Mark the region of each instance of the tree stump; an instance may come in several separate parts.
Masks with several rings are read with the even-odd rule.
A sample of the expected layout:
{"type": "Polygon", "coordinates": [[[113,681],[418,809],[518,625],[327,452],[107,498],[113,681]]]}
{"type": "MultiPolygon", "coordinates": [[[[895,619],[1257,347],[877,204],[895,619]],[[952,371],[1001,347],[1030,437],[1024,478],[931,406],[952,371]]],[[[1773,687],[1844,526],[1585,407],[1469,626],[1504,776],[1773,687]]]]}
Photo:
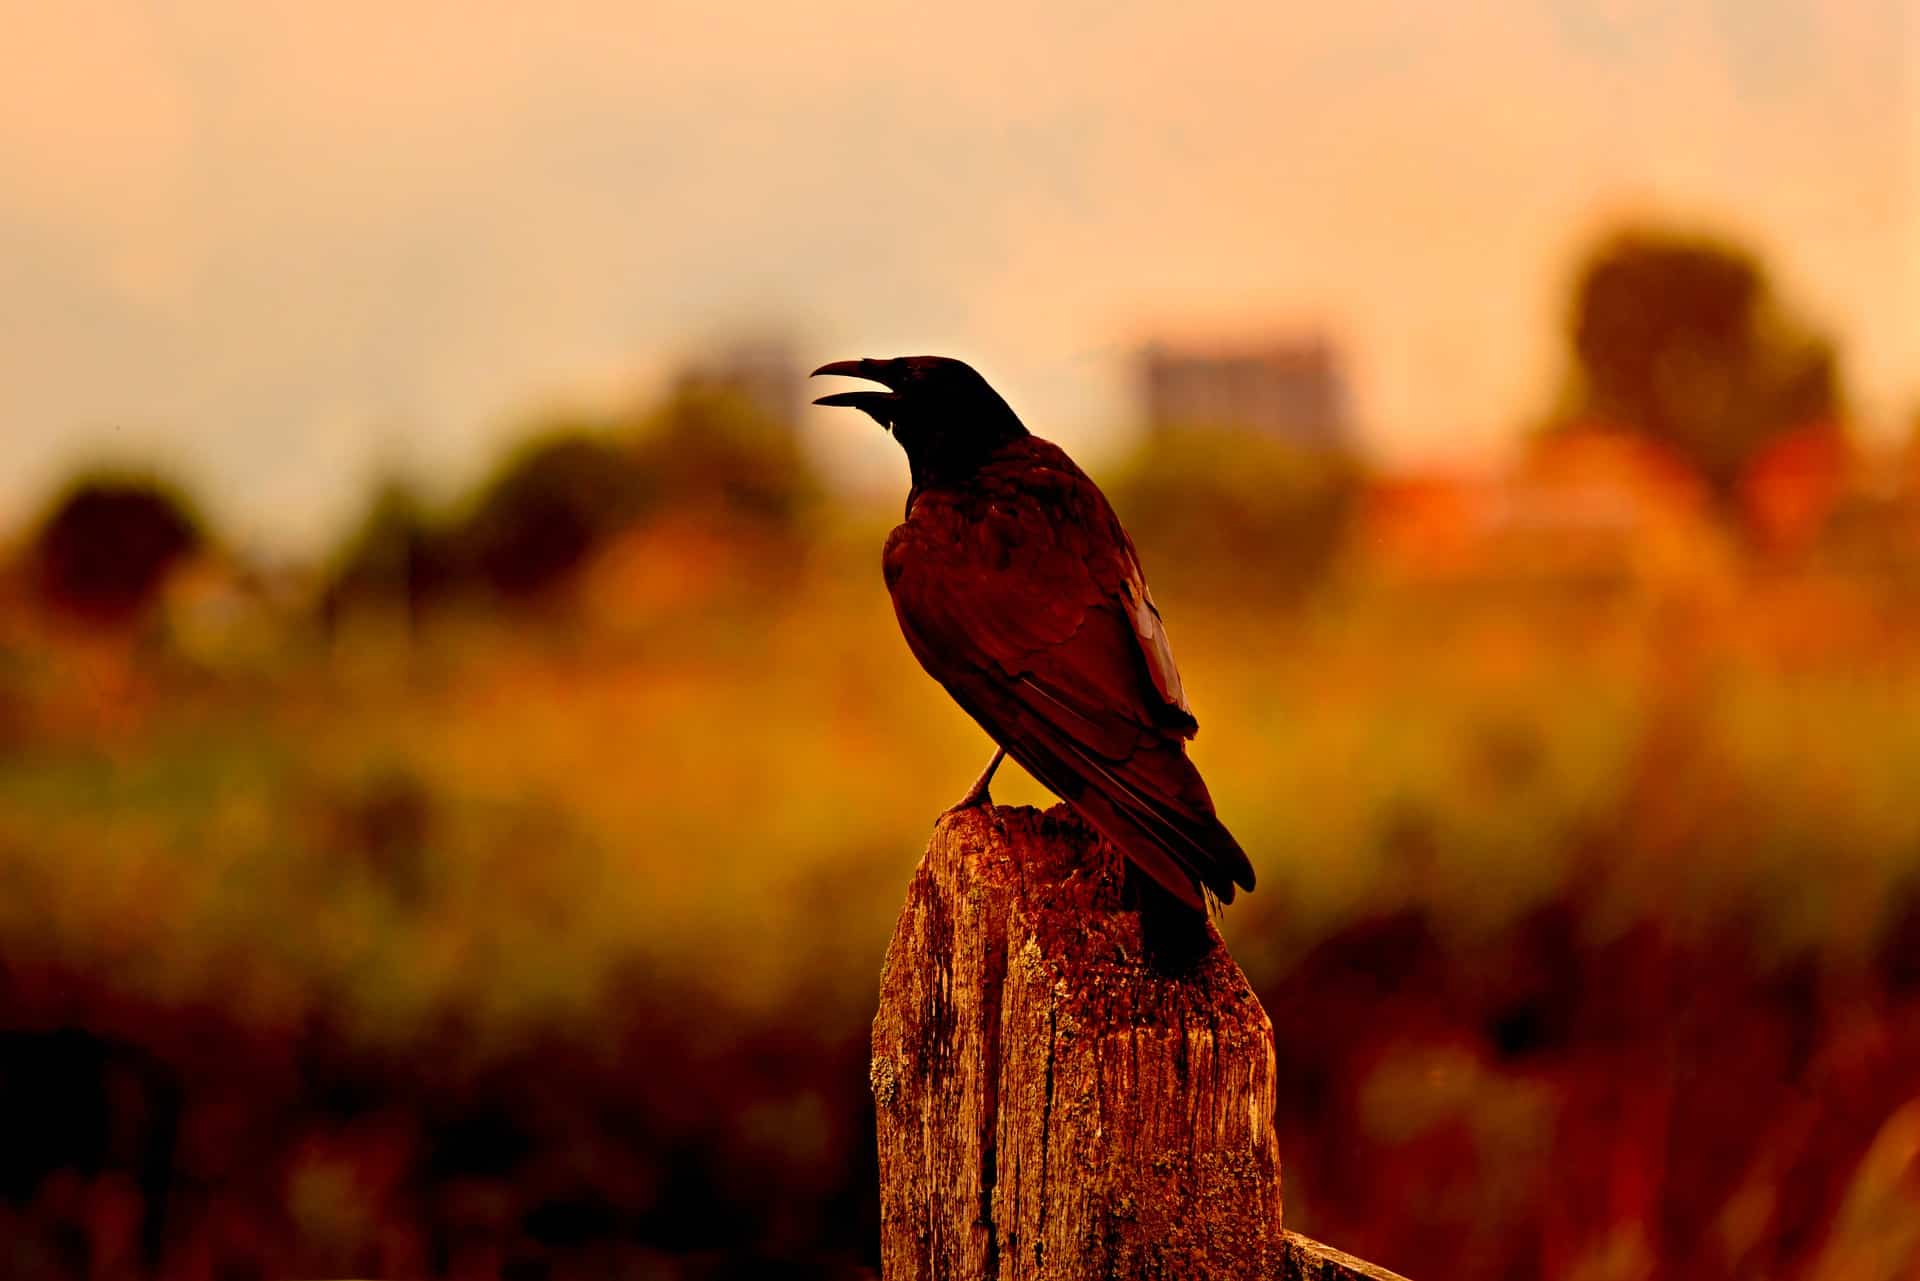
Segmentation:
{"type": "Polygon", "coordinates": [[[1270,1024],[1247,981],[1221,945],[1179,978],[1158,973],[1143,961],[1138,914],[1122,908],[1119,858],[1063,806],[1044,813],[1027,808],[981,808],[943,816],[916,873],[886,956],[870,1075],[878,1114],[883,1265],[886,1281],[981,1281],[1023,1278],[1268,1278],[1282,1275],[1288,1256],[1281,1225],[1280,1165],[1272,1122],[1276,1071],[1270,1024]]]}

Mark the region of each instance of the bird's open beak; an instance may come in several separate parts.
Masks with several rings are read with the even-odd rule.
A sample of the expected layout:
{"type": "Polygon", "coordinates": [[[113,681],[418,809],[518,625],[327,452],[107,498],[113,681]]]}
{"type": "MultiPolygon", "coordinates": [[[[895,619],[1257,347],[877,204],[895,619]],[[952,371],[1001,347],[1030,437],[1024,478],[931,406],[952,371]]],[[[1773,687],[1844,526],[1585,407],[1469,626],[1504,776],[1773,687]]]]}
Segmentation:
{"type": "MultiPolygon", "coordinates": [[[[857,408],[867,413],[883,426],[889,426],[892,418],[891,410],[900,397],[892,391],[861,390],[835,393],[815,399],[812,403],[823,406],[857,408]]],[[[889,361],[864,358],[831,362],[812,371],[812,376],[828,375],[861,378],[891,387],[889,361]]]]}

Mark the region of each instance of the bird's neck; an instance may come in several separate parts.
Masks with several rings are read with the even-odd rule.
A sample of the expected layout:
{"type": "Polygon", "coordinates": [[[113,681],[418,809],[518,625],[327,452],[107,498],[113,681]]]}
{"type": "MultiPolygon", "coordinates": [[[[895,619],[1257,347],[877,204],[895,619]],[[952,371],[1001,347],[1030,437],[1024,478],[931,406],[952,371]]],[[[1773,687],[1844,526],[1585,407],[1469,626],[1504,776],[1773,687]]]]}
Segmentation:
{"type": "Polygon", "coordinates": [[[1023,425],[1009,413],[1004,421],[983,429],[980,423],[971,423],[959,430],[944,430],[933,424],[897,424],[893,432],[907,454],[914,491],[965,486],[978,475],[980,469],[1009,444],[1029,435],[1023,425]]]}

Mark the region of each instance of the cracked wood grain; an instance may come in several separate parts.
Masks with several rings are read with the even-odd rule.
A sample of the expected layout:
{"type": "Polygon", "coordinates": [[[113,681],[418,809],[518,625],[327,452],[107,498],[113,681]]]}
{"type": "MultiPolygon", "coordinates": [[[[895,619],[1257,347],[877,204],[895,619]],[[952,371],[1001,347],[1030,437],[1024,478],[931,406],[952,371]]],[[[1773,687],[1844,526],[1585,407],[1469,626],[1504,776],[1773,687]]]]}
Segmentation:
{"type": "Polygon", "coordinates": [[[883,1270],[886,1281],[999,1281],[1095,1278],[1277,1278],[1304,1256],[1281,1229],[1280,1165],[1272,1125],[1275,1066],[1270,1022],[1223,946],[1178,978],[1159,973],[1141,958],[1139,918],[1122,907],[1119,860],[1067,810],[986,808],[944,815],[915,874],[886,958],[873,1034],[872,1072],[880,1154],[883,1270]]]}

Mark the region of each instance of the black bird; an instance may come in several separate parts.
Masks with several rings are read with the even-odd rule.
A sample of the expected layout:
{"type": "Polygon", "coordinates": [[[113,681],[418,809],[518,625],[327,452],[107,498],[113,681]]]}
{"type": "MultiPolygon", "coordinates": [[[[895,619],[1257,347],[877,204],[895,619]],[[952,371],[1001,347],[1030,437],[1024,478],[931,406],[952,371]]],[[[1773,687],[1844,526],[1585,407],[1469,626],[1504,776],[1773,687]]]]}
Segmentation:
{"type": "Polygon", "coordinates": [[[1212,800],[1184,745],[1198,730],[1134,546],[1101,491],[1057,446],[1031,435],[1005,401],[968,364],[942,356],[834,361],[813,373],[864,378],[889,389],[836,392],[813,403],[861,409],[890,431],[908,457],[912,483],[903,520],[886,541],[882,567],[901,628],[916,659],[1001,747],[957,808],[988,802],[991,775],[1007,754],[1064,800],[1170,896],[1196,913],[1254,886],[1254,873],[1242,849],[1216,816],[1212,800]]]}

